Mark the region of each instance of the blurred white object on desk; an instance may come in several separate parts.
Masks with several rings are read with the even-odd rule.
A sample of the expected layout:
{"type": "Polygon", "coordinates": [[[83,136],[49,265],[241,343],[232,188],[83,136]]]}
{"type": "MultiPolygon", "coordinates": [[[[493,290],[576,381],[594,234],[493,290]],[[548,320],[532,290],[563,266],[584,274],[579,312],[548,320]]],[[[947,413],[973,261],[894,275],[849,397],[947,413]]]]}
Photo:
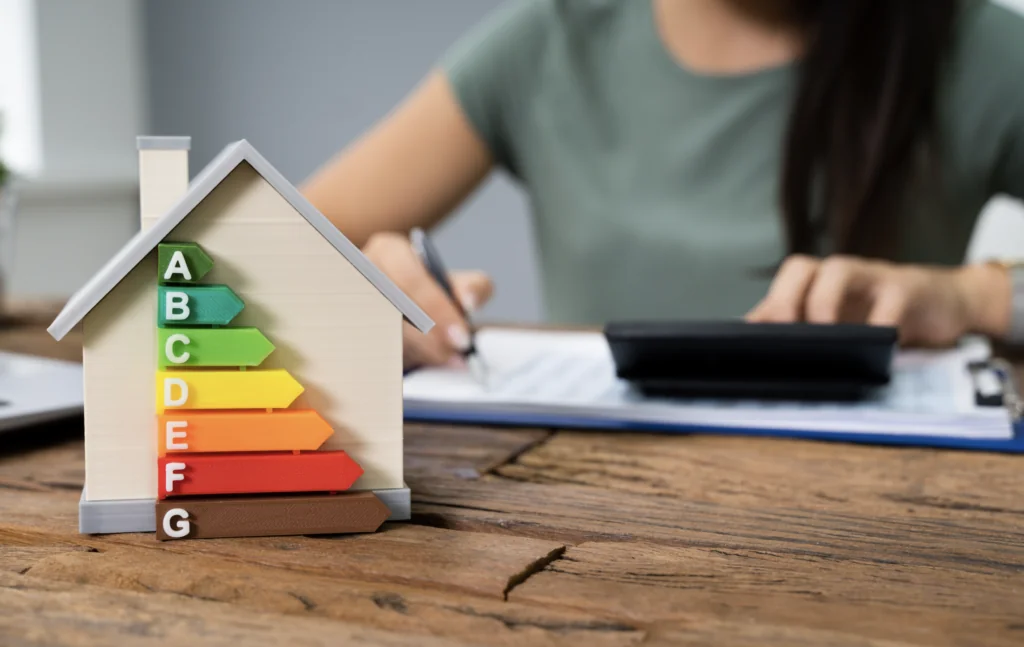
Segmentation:
{"type": "Polygon", "coordinates": [[[17,354],[0,352],[0,432],[79,414],[83,408],[83,370],[81,364],[17,354]]]}

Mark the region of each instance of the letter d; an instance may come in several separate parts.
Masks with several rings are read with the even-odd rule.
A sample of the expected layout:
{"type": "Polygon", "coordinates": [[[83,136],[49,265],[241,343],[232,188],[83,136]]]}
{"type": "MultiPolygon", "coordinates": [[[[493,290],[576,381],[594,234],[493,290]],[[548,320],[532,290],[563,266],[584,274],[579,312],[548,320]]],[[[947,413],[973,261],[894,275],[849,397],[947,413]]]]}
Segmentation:
{"type": "Polygon", "coordinates": [[[185,405],[188,400],[188,384],[181,378],[168,377],[164,379],[164,407],[179,407],[185,405]],[[179,398],[173,397],[174,389],[176,385],[179,389],[179,398]]]}

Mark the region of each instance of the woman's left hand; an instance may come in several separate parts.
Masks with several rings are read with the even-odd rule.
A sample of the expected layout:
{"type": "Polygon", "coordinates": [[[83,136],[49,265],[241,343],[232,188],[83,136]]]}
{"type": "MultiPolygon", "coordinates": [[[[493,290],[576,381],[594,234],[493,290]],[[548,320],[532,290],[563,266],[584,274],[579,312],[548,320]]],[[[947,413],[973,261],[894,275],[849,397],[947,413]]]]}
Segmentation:
{"type": "Polygon", "coordinates": [[[855,323],[898,327],[902,345],[949,346],[966,333],[983,333],[998,338],[1007,332],[1010,314],[1010,281],[1007,271],[995,265],[967,265],[955,268],[944,268],[897,264],[848,256],[832,256],[823,260],[795,254],[785,261],[774,279],[767,295],[747,316],[748,321],[783,323],[803,321],[822,324],[855,323]]]}

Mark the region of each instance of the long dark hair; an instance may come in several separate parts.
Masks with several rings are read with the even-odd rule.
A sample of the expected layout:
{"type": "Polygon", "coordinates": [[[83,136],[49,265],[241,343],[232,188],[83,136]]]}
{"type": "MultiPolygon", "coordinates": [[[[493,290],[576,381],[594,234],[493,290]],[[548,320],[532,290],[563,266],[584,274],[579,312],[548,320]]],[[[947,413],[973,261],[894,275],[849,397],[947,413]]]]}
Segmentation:
{"type": "Polygon", "coordinates": [[[889,258],[895,253],[898,234],[897,216],[907,193],[936,153],[933,147],[937,116],[938,94],[961,0],[795,0],[794,7],[809,36],[785,144],[780,193],[790,253],[813,253],[818,234],[824,233],[832,243],[834,252],[889,258]]]}

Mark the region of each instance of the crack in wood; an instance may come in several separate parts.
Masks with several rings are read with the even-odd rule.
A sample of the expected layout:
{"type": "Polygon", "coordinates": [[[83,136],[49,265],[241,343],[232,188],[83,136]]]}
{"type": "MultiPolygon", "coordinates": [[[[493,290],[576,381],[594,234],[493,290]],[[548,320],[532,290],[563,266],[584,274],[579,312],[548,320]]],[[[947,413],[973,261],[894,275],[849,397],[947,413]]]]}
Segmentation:
{"type": "Polygon", "coordinates": [[[500,476],[497,471],[501,468],[508,465],[516,464],[523,455],[548,443],[556,434],[555,430],[547,429],[546,435],[531,442],[525,444],[509,455],[501,462],[491,466],[486,470],[485,474],[500,476]]]}
{"type": "Polygon", "coordinates": [[[304,607],[305,611],[309,612],[313,611],[317,609],[317,604],[307,597],[301,594],[293,592],[288,592],[289,596],[299,601],[304,607]]]}
{"type": "Polygon", "coordinates": [[[967,511],[1019,515],[1024,514],[1024,510],[982,505],[960,501],[956,501],[926,496],[908,496],[896,494],[883,494],[881,498],[897,503],[947,510],[967,511]]]}
{"type": "MultiPolygon", "coordinates": [[[[187,598],[208,602],[214,602],[221,603],[230,602],[228,600],[218,597],[199,594],[186,591],[172,592],[172,594],[187,598]]],[[[154,593],[158,592],[156,589],[143,585],[147,589],[154,593]]]]}
{"type": "MultiPolygon", "coordinates": [[[[431,502],[431,505],[442,507],[446,507],[492,513],[501,514],[502,510],[477,506],[472,506],[464,504],[449,503],[443,502],[431,502]]],[[[422,524],[425,525],[432,525],[430,524],[422,524]]]]}
{"type": "Polygon", "coordinates": [[[379,608],[396,612],[402,615],[408,615],[409,611],[406,601],[403,596],[395,593],[387,592],[385,593],[377,593],[373,594],[372,599],[375,605],[379,608]]]}
{"type": "Polygon", "coordinates": [[[0,563],[12,572],[22,575],[28,575],[36,567],[47,562],[51,558],[60,556],[64,554],[73,552],[82,553],[99,553],[100,551],[93,547],[74,544],[67,544],[47,546],[17,545],[7,544],[0,547],[0,563]],[[18,567],[18,561],[26,565],[18,567]],[[27,565],[24,560],[31,560],[27,565]]]}
{"type": "Polygon", "coordinates": [[[520,619],[497,613],[489,613],[481,612],[469,607],[442,607],[448,610],[472,617],[496,620],[511,630],[529,627],[554,632],[563,633],[579,631],[586,631],[624,633],[642,631],[640,627],[612,621],[545,622],[534,620],[520,619]]]}
{"type": "Polygon", "coordinates": [[[510,593],[513,589],[522,584],[533,575],[543,570],[564,555],[567,549],[567,545],[563,545],[554,549],[540,558],[526,565],[524,569],[510,577],[506,586],[503,591],[503,599],[507,601],[510,593]]]}
{"type": "MultiPolygon", "coordinates": [[[[467,530],[478,533],[510,535],[516,537],[555,541],[560,540],[550,538],[543,532],[532,532],[545,528],[541,524],[513,519],[505,519],[497,520],[487,525],[470,529],[462,527],[458,520],[452,520],[440,513],[414,513],[409,524],[435,528],[460,531],[467,530]]],[[[437,504],[456,509],[462,508],[456,504],[437,504]]],[[[630,536],[622,536],[620,541],[631,541],[636,538],[630,536]]],[[[600,536],[600,540],[611,541],[605,536],[600,536]]]]}
{"type": "Polygon", "coordinates": [[[68,490],[77,492],[82,490],[83,486],[82,482],[42,481],[41,481],[38,484],[51,488],[61,490],[68,490]]]}
{"type": "Polygon", "coordinates": [[[0,489],[27,492],[45,492],[46,488],[33,484],[23,483],[19,483],[8,481],[0,481],[0,489]]]}

